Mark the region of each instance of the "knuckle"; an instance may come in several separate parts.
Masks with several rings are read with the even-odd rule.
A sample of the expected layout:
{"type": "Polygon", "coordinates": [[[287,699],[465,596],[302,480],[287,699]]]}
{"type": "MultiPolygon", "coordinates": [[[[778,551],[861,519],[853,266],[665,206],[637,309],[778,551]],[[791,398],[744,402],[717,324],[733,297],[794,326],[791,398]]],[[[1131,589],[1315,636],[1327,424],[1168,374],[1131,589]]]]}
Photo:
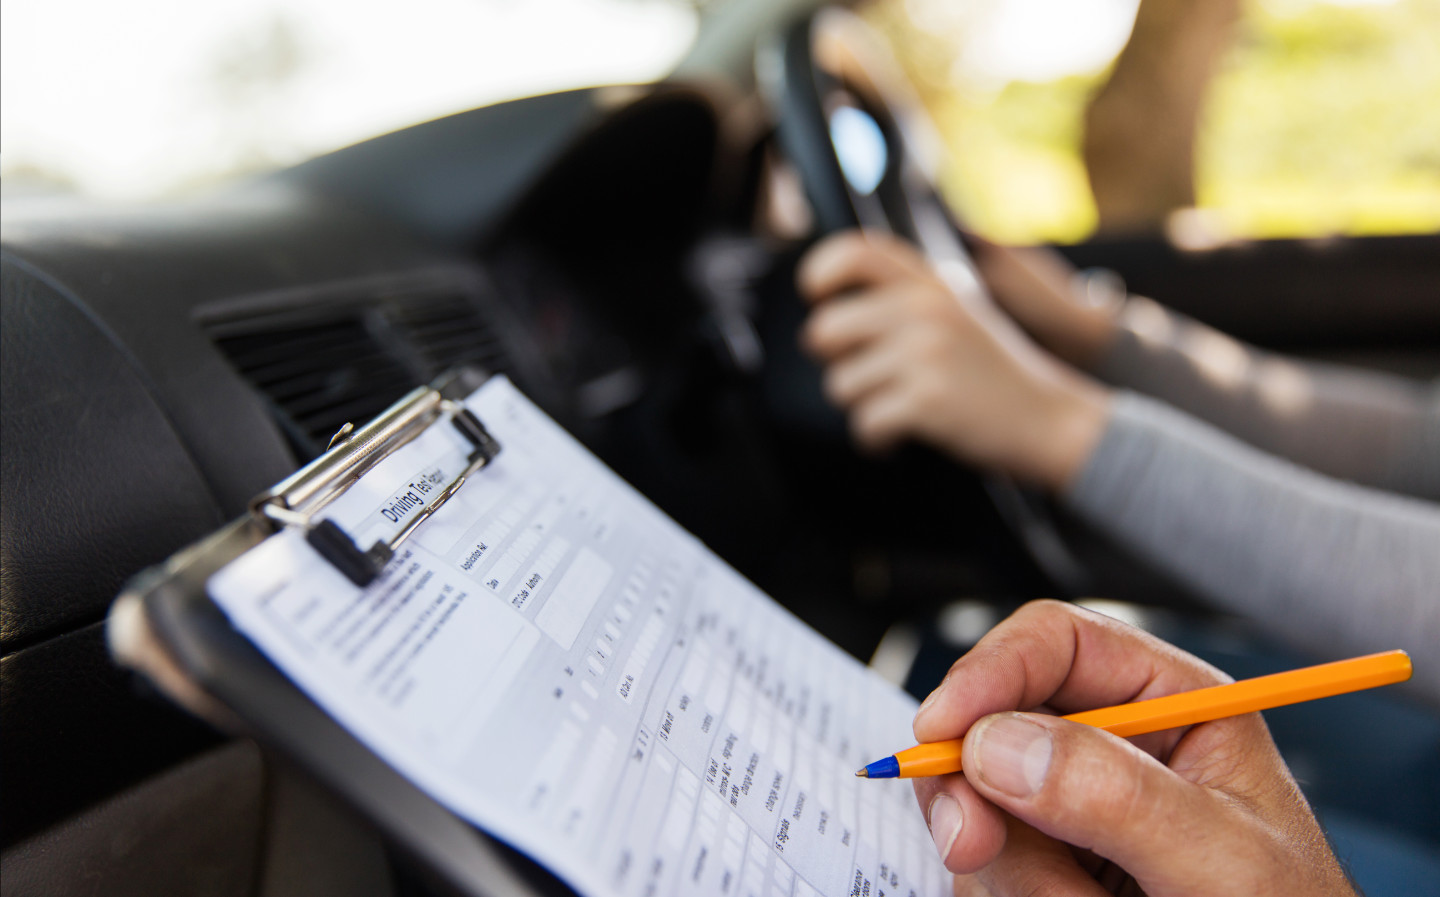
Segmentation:
{"type": "Polygon", "coordinates": [[[801,347],[811,354],[818,354],[822,351],[826,341],[826,323],[821,312],[817,311],[810,316],[802,327],[800,337],[801,347]]]}
{"type": "Polygon", "coordinates": [[[923,394],[916,381],[912,379],[896,394],[891,417],[892,421],[898,425],[909,425],[917,421],[923,413],[924,407],[923,394]]]}
{"type": "Polygon", "coordinates": [[[880,451],[890,444],[891,439],[881,427],[858,427],[853,430],[855,442],[864,449],[880,451]]]}
{"type": "MultiPolygon", "coordinates": [[[[1002,623],[986,634],[970,653],[962,657],[956,664],[982,662],[992,670],[1002,671],[1008,686],[1007,691],[1015,696],[1014,704],[1020,704],[1019,697],[1026,692],[1028,683],[1027,655],[1022,643],[1017,640],[1015,630],[1002,623]]],[[[1023,711],[1031,708],[1018,706],[1010,707],[1005,708],[1023,711]]]]}
{"type": "Polygon", "coordinates": [[[1028,637],[1044,633],[1053,641],[1056,633],[1071,631],[1074,619],[1083,617],[1091,612],[1069,602],[1055,599],[1045,598],[1029,601],[1016,610],[1000,626],[1007,635],[1013,633],[1027,642],[1028,637]]]}
{"type": "Polygon", "coordinates": [[[882,426],[873,413],[866,405],[856,408],[850,419],[850,426],[852,434],[856,441],[864,445],[871,445],[878,441],[882,431],[882,426]]]}
{"type": "Polygon", "coordinates": [[[1166,793],[1151,786],[1144,758],[1139,751],[1104,742],[1108,739],[1099,732],[1079,732],[1068,729],[1056,731],[1055,763],[1046,779],[1044,800],[1051,804],[1056,818],[1088,827],[1101,826],[1114,833],[1131,833],[1142,837],[1163,821],[1166,793]]]}
{"type": "Polygon", "coordinates": [[[946,317],[947,307],[950,303],[949,297],[926,282],[916,282],[912,289],[907,290],[904,301],[905,306],[913,317],[927,323],[932,323],[942,320],[946,317]]]}
{"type": "Polygon", "coordinates": [[[1033,843],[1022,853],[1015,851],[979,874],[988,888],[984,893],[991,895],[1003,894],[1009,897],[1068,897],[1073,893],[1074,876],[1069,874],[1073,861],[1068,851],[1064,854],[1042,850],[1035,850],[1033,843]]]}
{"type": "Polygon", "coordinates": [[[916,374],[909,379],[901,399],[903,412],[907,418],[918,424],[932,420],[944,410],[949,392],[942,377],[937,376],[932,372],[927,370],[916,374]]]}
{"type": "Polygon", "coordinates": [[[815,254],[824,260],[823,270],[827,273],[826,279],[838,282],[858,276],[872,264],[875,251],[866,235],[860,230],[847,230],[829,237],[816,248],[815,254]]]}
{"type": "Polygon", "coordinates": [[[837,249],[849,253],[868,253],[873,252],[873,244],[876,238],[876,233],[857,228],[852,228],[840,232],[831,238],[831,245],[837,246],[837,249]]]}
{"type": "Polygon", "coordinates": [[[1057,618],[1074,618],[1089,612],[1071,603],[1050,598],[1043,598],[1030,601],[1020,607],[1012,617],[1016,620],[1035,618],[1037,620],[1057,618]]]}
{"type": "Polygon", "coordinates": [[[1109,793],[1108,817],[1114,819],[1117,830],[1133,832],[1149,829],[1155,823],[1158,796],[1154,789],[1145,787],[1145,779],[1138,751],[1129,751],[1122,755],[1128,758],[1128,774],[1123,777],[1121,787],[1109,793]]]}
{"type": "Polygon", "coordinates": [[[1042,867],[1018,873],[1006,892],[1017,897],[1069,897],[1070,891],[1063,879],[1059,880],[1049,874],[1053,870],[1042,867]]]}
{"type": "Polygon", "coordinates": [[[957,349],[965,344],[967,337],[965,333],[946,320],[919,321],[914,329],[917,335],[917,344],[921,346],[928,357],[937,361],[951,356],[957,349]]]}
{"type": "Polygon", "coordinates": [[[861,405],[856,408],[851,420],[852,432],[858,442],[870,448],[882,448],[894,441],[902,434],[903,425],[899,419],[876,408],[874,405],[861,405]]]}
{"type": "Polygon", "coordinates": [[[1042,598],[1027,603],[1022,610],[1027,609],[1033,613],[1074,615],[1079,609],[1076,605],[1053,598],[1042,598]]]}
{"type": "Polygon", "coordinates": [[[993,897],[992,893],[975,875],[958,875],[954,878],[953,887],[953,894],[957,897],[993,897]]]}
{"type": "Polygon", "coordinates": [[[847,373],[845,369],[833,366],[825,370],[822,381],[822,391],[826,398],[832,403],[843,407],[849,404],[853,392],[852,379],[847,373]]]}
{"type": "Polygon", "coordinates": [[[866,230],[853,232],[865,243],[868,250],[878,255],[886,255],[893,259],[901,260],[909,257],[914,251],[908,242],[885,230],[866,230]]]}
{"type": "Polygon", "coordinates": [[[805,326],[803,338],[806,348],[813,354],[823,357],[828,357],[834,354],[838,341],[841,322],[832,308],[823,308],[813,313],[805,326]]]}

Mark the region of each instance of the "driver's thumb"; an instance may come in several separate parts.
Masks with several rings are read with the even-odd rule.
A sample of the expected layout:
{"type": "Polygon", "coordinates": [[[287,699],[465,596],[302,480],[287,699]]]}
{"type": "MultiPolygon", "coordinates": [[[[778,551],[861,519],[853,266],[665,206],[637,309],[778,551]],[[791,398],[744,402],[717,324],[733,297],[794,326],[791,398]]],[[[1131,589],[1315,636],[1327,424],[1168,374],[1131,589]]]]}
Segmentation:
{"type": "Polygon", "coordinates": [[[981,719],[966,735],[963,757],[965,777],[980,794],[1024,822],[1064,842],[1089,849],[1119,865],[1142,883],[1205,881],[1213,872],[1214,851],[1233,841],[1232,821],[1220,802],[1201,787],[1188,782],[1133,745],[1101,730],[1053,717],[1024,713],[999,713],[981,719]]]}

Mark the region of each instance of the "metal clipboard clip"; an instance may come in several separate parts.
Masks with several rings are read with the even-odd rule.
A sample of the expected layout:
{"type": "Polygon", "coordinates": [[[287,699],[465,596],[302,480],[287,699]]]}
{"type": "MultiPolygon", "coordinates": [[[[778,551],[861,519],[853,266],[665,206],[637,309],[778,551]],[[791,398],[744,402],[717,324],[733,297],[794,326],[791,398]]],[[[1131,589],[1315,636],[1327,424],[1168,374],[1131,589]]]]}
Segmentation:
{"type": "Polygon", "coordinates": [[[465,371],[412,391],[359,430],[348,424],[337,433],[324,454],[249,502],[251,515],[272,531],[287,526],[302,529],[307,543],[357,586],[365,587],[377,578],[400,545],[471,477],[497,456],[502,448],[473,412],[448,395],[468,376],[465,371]],[[444,418],[473,446],[463,471],[393,535],[363,549],[338,525],[329,519],[316,519],[319,512],[353,485],[375,465],[444,418]]]}

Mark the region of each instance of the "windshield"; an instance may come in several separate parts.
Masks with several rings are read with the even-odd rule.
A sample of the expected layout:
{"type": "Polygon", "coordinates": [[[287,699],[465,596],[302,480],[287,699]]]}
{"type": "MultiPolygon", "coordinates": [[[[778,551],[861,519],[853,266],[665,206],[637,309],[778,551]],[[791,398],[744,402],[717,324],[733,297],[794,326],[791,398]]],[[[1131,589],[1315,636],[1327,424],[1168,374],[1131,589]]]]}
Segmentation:
{"type": "Polygon", "coordinates": [[[682,0],[417,0],[402,5],[364,0],[213,0],[197,3],[178,0],[4,0],[0,42],[0,180],[7,196],[68,191],[124,200],[183,192],[241,174],[283,166],[409,124],[500,100],[587,85],[651,81],[663,76],[679,61],[694,38],[698,20],[692,4],[682,0]]]}

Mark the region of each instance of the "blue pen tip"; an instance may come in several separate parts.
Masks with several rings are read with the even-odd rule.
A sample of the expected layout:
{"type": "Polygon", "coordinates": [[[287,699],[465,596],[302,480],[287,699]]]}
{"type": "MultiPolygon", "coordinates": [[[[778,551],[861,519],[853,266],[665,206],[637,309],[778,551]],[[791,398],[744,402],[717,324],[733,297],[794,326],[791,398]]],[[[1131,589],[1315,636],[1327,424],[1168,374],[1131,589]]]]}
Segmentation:
{"type": "Polygon", "coordinates": [[[899,776],[899,765],[897,759],[893,756],[888,756],[867,765],[858,775],[868,778],[895,778],[899,776]]]}

